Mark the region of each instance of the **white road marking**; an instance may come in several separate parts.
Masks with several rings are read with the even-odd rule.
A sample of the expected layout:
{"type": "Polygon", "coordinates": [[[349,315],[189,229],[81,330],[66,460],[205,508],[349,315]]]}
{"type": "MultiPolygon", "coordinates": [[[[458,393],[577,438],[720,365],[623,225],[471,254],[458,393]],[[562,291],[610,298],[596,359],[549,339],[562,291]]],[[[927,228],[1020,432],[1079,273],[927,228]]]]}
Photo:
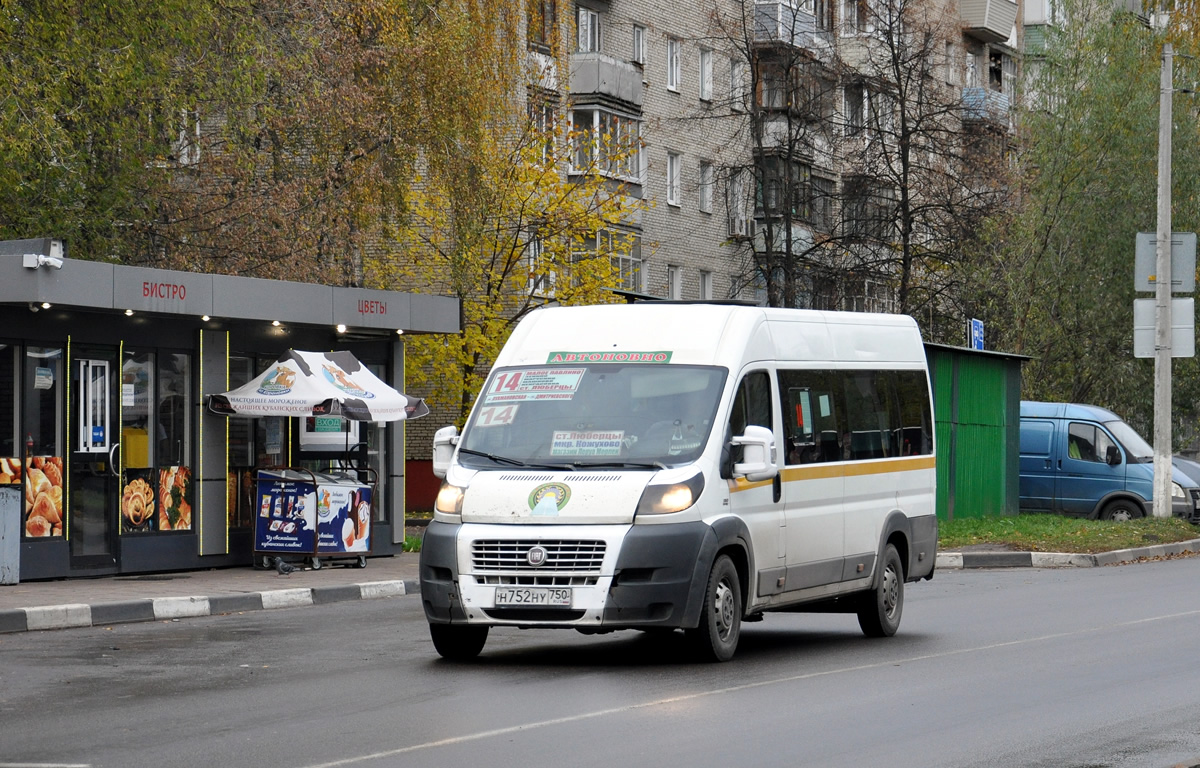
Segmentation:
{"type": "Polygon", "coordinates": [[[1161,621],[1200,615],[1200,610],[1190,611],[1117,623],[1111,625],[1046,635],[936,653],[789,676],[706,691],[701,691],[634,704],[462,735],[414,745],[305,766],[298,768],[334,768],[397,756],[428,749],[459,744],[526,731],[598,718],[687,701],[828,676],[944,658],[1060,639],[1161,621]]]}

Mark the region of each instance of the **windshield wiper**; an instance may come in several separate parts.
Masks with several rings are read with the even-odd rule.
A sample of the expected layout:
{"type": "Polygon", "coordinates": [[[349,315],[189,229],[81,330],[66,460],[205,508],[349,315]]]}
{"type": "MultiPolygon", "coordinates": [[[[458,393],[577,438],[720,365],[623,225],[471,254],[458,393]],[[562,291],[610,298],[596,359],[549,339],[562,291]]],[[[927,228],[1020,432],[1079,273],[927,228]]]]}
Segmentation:
{"type": "Polygon", "coordinates": [[[463,448],[459,448],[459,452],[475,456],[483,457],[492,460],[493,462],[507,464],[515,466],[529,466],[525,462],[518,459],[502,456],[476,450],[463,448]]]}
{"type": "Polygon", "coordinates": [[[459,452],[475,456],[483,457],[498,463],[528,468],[569,470],[573,471],[577,468],[574,464],[566,463],[534,463],[528,462],[518,459],[460,447],[459,452]]]}

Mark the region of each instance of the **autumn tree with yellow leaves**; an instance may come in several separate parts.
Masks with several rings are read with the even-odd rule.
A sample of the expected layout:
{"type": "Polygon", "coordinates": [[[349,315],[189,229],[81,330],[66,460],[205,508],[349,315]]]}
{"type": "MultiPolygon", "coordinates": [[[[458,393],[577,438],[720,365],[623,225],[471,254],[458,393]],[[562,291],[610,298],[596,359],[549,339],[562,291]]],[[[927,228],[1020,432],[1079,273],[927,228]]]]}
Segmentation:
{"type": "MultiPolygon", "coordinates": [[[[442,6],[443,32],[461,31],[462,60],[471,60],[480,77],[458,81],[457,108],[431,104],[425,113],[444,122],[437,140],[422,144],[418,173],[407,193],[404,215],[390,232],[391,243],[368,268],[368,282],[379,287],[406,287],[458,297],[462,303],[462,333],[455,337],[416,337],[407,341],[407,386],[426,392],[431,404],[445,408],[461,424],[509,332],[524,315],[545,303],[578,304],[609,302],[618,279],[616,262],[629,256],[634,240],[629,228],[643,205],[626,183],[638,174],[639,137],[626,132],[597,132],[570,128],[563,96],[541,85],[568,82],[566,57],[552,39],[540,51],[526,48],[523,18],[492,13],[481,19],[468,4],[456,9],[456,19],[442,6]]],[[[425,96],[445,97],[434,90],[425,96]]]]}

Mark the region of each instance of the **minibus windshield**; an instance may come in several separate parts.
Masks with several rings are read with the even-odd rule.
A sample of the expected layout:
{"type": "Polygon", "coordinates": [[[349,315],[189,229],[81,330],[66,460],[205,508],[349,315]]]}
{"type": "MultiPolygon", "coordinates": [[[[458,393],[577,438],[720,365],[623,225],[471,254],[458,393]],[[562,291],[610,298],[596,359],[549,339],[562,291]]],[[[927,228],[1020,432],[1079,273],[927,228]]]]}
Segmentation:
{"type": "Polygon", "coordinates": [[[708,439],[727,374],[725,368],[645,363],[635,364],[604,363],[583,365],[499,368],[491,373],[464,433],[458,460],[469,467],[606,468],[659,468],[691,463],[700,455],[708,439]]]}
{"type": "Polygon", "coordinates": [[[1153,460],[1153,449],[1135,430],[1123,421],[1117,420],[1104,423],[1116,439],[1125,449],[1131,462],[1144,462],[1153,460]]]}

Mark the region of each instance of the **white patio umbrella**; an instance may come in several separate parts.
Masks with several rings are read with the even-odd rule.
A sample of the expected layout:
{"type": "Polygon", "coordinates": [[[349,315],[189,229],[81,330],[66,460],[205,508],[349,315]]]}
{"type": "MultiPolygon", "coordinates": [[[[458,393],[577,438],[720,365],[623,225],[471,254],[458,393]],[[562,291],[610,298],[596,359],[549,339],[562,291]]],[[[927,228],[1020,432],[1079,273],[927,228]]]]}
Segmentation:
{"type": "Polygon", "coordinates": [[[245,385],[225,393],[211,395],[208,399],[209,409],[215,413],[232,416],[318,416],[335,415],[354,421],[394,421],[417,418],[429,414],[429,408],[422,399],[410,397],[390,387],[372,373],[350,352],[312,352],[288,350],[265,371],[245,385]]]}

